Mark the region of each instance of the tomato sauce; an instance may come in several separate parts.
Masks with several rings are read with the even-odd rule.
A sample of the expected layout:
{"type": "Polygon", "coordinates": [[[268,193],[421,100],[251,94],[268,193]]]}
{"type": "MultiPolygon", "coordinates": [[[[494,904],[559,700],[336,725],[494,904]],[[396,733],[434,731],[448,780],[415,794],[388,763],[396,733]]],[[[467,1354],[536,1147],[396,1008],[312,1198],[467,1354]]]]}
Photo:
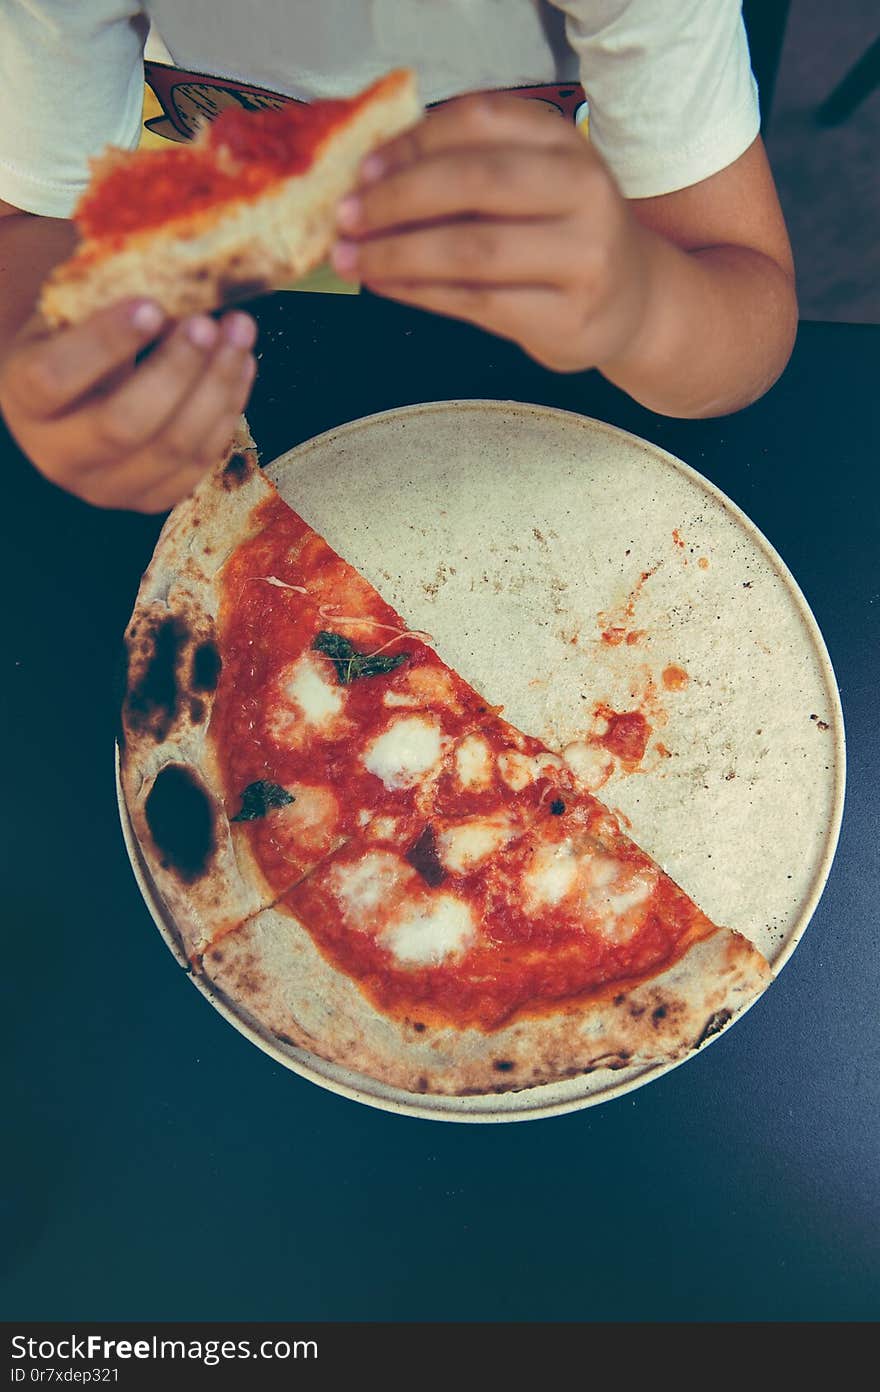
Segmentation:
{"type": "Polygon", "coordinates": [[[354,98],[303,103],[293,101],[281,108],[268,108],[255,112],[236,107],[225,108],[209,126],[205,140],[192,145],[120,155],[81,200],[75,214],[76,224],[86,238],[116,237],[202,212],[219,203],[252,198],[276,181],[308,171],[327,135],[350,118],[373,93],[371,89],[354,98]]]}
{"type": "MultiPolygon", "coordinates": [[[[305,840],[289,840],[290,819],[302,815],[295,801],[238,824],[271,887],[303,922],[324,955],[359,984],[378,1009],[400,1016],[492,1030],[520,1013],[539,1014],[660,970],[712,926],[691,901],[657,870],[653,887],[620,941],[610,941],[596,915],[576,896],[529,907],[523,900],[523,877],[537,849],[572,844],[583,853],[615,858],[625,881],[646,872],[647,861],[599,801],[576,788],[567,771],[549,764],[518,794],[497,777],[498,759],[505,753],[530,760],[548,752],[540,743],[512,729],[416,635],[406,634],[404,622],[374,589],[279,499],[262,506],[262,530],[237,549],[225,567],[218,628],[222,663],[209,733],[221,764],[228,814],[238,815],[244,788],[261,779],[285,787],[312,783],[330,808],[326,826],[305,826],[305,840]],[[453,740],[475,731],[491,751],[492,787],[458,796],[447,774],[432,785],[433,816],[455,820],[494,811],[518,821],[518,834],[479,865],[453,872],[437,862],[418,787],[390,790],[363,766],[364,745],[397,709],[382,701],[389,689],[405,697],[421,669],[429,680],[448,682],[449,703],[430,711],[453,740]],[[346,921],[328,876],[332,867],[359,859],[368,845],[397,855],[403,866],[406,905],[431,904],[431,895],[447,893],[468,904],[481,936],[464,954],[431,967],[401,963],[382,941],[382,931],[404,899],[373,905],[368,916],[346,921]],[[287,665],[313,649],[316,627],[355,633],[341,622],[345,616],[365,616],[379,626],[357,645],[407,653],[407,661],[386,675],[369,676],[338,688],[345,693],[341,733],[293,735],[290,746],[272,737],[272,688],[287,665]],[[364,816],[392,812],[395,826],[385,841],[364,835],[364,816]]],[[[651,728],[641,713],[601,709],[609,724],[601,743],[625,761],[642,758],[651,728]]]]}
{"type": "Polygon", "coordinates": [[[597,738],[597,742],[624,762],[638,763],[643,758],[652,729],[642,712],[634,711],[620,713],[602,710],[608,722],[608,730],[597,738]]]}

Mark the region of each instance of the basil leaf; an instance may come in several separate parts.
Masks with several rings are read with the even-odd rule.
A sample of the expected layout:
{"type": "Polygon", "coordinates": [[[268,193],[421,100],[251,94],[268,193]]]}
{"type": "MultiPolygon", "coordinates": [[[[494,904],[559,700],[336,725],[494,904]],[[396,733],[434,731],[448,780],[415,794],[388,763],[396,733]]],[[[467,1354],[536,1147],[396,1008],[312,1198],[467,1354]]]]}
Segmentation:
{"type": "Polygon", "coordinates": [[[270,809],[282,807],[295,801],[294,796],[282,787],[268,780],[258,780],[248,785],[241,794],[242,804],[240,811],[230,819],[233,823],[253,820],[266,815],[270,809]]]}
{"type": "Polygon", "coordinates": [[[311,647],[329,657],[334,663],[339,683],[345,685],[357,679],[391,672],[408,659],[410,653],[402,653],[392,656],[377,654],[371,655],[358,652],[349,640],[342,635],[327,631],[320,631],[315,638],[311,647]]]}

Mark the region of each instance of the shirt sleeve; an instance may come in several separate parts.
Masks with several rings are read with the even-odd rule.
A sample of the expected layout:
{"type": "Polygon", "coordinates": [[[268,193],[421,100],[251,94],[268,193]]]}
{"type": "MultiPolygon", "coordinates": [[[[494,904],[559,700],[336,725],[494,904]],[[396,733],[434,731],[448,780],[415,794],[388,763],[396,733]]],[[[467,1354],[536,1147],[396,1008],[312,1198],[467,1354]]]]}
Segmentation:
{"type": "Polygon", "coordinates": [[[88,180],[88,161],[110,144],[130,149],[138,144],[143,104],[143,49],[148,25],[136,0],[2,0],[0,7],[0,198],[22,210],[54,217],[69,217],[88,180]]]}
{"type": "Polygon", "coordinates": [[[585,0],[551,0],[566,16],[567,38],[579,57],[581,81],[590,102],[590,138],[613,172],[625,196],[632,198],[655,196],[687,187],[721,170],[738,158],[757,137],[760,126],[758,91],[752,72],[740,0],[585,0]]]}

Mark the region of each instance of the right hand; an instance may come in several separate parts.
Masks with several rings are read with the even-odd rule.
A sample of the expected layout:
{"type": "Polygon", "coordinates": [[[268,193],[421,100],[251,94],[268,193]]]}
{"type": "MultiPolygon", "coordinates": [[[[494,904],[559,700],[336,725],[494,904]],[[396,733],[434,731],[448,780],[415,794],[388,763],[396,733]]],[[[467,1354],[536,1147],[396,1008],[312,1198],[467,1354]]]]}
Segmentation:
{"type": "Polygon", "coordinates": [[[50,333],[37,317],[19,331],[0,364],[0,408],[12,435],[37,468],[51,481],[97,507],[156,513],[165,511],[191,492],[205,472],[224,455],[248,398],[257,366],[252,351],[257,327],[248,314],[233,310],[218,321],[200,314],[174,324],[166,321],[160,308],[151,300],[126,300],[96,312],[79,324],[50,333]],[[150,355],[136,365],[135,356],[157,340],[150,355]]]}

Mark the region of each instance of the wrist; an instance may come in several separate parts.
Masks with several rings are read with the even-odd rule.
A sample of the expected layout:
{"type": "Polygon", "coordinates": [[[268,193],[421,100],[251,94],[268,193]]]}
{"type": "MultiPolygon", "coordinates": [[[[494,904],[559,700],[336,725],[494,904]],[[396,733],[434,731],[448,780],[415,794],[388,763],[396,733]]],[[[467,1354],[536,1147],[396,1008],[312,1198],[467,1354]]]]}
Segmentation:
{"type": "Polygon", "coordinates": [[[633,219],[632,239],[626,298],[629,302],[618,331],[617,340],[595,365],[610,380],[626,389],[628,381],[663,372],[675,355],[675,316],[670,314],[670,290],[679,272],[677,261],[685,254],[633,219]]]}

